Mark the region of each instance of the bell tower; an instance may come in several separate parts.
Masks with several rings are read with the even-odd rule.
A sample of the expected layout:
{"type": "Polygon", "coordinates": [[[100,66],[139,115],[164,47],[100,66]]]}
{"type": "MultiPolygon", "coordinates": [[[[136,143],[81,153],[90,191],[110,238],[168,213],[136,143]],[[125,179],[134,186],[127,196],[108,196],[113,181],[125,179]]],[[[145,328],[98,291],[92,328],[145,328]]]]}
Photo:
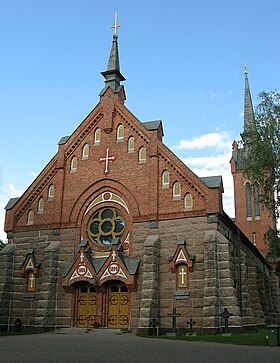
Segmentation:
{"type": "Polygon", "coordinates": [[[274,228],[275,222],[271,212],[266,209],[260,202],[259,197],[259,187],[257,183],[252,180],[250,180],[244,176],[244,170],[242,158],[247,149],[250,145],[251,140],[246,139],[244,134],[249,128],[255,124],[255,120],[252,99],[249,84],[247,68],[245,64],[244,72],[245,78],[244,103],[244,122],[243,133],[241,133],[242,143],[234,141],[232,145],[232,156],[230,161],[231,167],[231,172],[233,176],[234,188],[235,218],[235,222],[237,225],[253,244],[265,255],[267,254],[269,246],[265,243],[265,234],[270,228],[274,228]]]}

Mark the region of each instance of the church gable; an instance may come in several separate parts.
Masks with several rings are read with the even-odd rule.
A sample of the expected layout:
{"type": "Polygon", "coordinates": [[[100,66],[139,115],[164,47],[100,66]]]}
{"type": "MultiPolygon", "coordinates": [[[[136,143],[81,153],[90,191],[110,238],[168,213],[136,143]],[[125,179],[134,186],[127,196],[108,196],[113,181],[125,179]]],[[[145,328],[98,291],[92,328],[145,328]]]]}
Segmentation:
{"type": "Polygon", "coordinates": [[[80,245],[77,250],[77,253],[75,261],[67,263],[63,274],[63,286],[66,287],[78,282],[91,282],[97,279],[95,270],[93,264],[91,254],[91,250],[87,241],[81,241],[80,245]]]}

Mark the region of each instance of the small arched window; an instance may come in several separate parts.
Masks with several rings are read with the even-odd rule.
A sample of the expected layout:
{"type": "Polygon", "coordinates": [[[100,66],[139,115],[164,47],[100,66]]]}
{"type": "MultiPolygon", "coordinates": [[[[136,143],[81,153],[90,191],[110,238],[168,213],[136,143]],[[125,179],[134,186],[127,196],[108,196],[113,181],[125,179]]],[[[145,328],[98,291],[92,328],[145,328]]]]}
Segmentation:
{"type": "Polygon", "coordinates": [[[128,151],[129,153],[133,153],[134,151],[135,144],[135,140],[134,137],[130,137],[128,141],[128,151]]]}
{"type": "Polygon", "coordinates": [[[94,137],[94,144],[96,145],[100,144],[101,140],[101,132],[100,128],[98,128],[95,130],[94,137]]]}
{"type": "Polygon", "coordinates": [[[33,271],[32,272],[28,272],[27,279],[27,291],[30,292],[34,292],[36,289],[36,277],[33,271]]]}
{"type": "Polygon", "coordinates": [[[28,213],[27,220],[27,224],[33,224],[34,222],[34,213],[33,209],[30,209],[28,213]]]}
{"type": "Polygon", "coordinates": [[[251,186],[249,182],[248,181],[245,185],[246,201],[246,214],[248,219],[252,218],[252,214],[251,201],[251,186]]]}
{"type": "Polygon", "coordinates": [[[257,183],[255,181],[254,186],[254,206],[255,216],[257,220],[260,216],[260,212],[259,197],[259,188],[257,183]]]}
{"type": "Polygon", "coordinates": [[[166,169],[162,174],[162,188],[169,188],[170,180],[170,175],[168,171],[166,169]]]}
{"type": "Polygon", "coordinates": [[[70,171],[72,172],[76,172],[77,170],[77,158],[75,155],[71,160],[71,164],[70,171]]]}
{"type": "Polygon", "coordinates": [[[181,197],[181,186],[179,182],[175,182],[173,185],[173,199],[180,199],[181,197]]]}
{"type": "Polygon", "coordinates": [[[124,126],[121,124],[120,124],[117,129],[117,141],[123,141],[124,137],[124,126]]]}
{"type": "Polygon", "coordinates": [[[141,147],[139,150],[139,163],[145,163],[146,159],[146,149],[145,147],[141,147]]]}
{"type": "Polygon", "coordinates": [[[38,203],[38,214],[42,214],[44,210],[44,201],[43,197],[40,197],[38,203]]]}
{"type": "Polygon", "coordinates": [[[191,194],[189,193],[188,192],[185,196],[184,201],[184,208],[187,210],[192,210],[193,206],[193,199],[191,194]]]}
{"type": "Polygon", "coordinates": [[[187,288],[188,286],[188,272],[187,265],[183,264],[180,264],[177,269],[177,287],[180,288],[187,288]]]}
{"type": "Polygon", "coordinates": [[[48,192],[48,200],[50,200],[54,199],[55,192],[55,188],[53,184],[52,183],[49,187],[48,192]]]}
{"type": "Polygon", "coordinates": [[[89,146],[90,145],[86,144],[83,146],[82,155],[82,159],[88,159],[89,157],[89,146]]]}

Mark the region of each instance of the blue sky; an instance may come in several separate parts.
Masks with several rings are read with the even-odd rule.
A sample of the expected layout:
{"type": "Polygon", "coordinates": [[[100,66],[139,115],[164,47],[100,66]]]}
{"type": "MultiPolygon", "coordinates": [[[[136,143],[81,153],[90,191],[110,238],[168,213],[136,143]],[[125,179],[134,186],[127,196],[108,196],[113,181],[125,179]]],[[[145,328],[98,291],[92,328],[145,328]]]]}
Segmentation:
{"type": "Polygon", "coordinates": [[[21,195],[57,151],[57,143],[62,136],[71,134],[98,102],[98,95],[103,86],[103,77],[99,74],[106,69],[112,38],[111,26],[114,21],[114,12],[118,12],[119,22],[122,26],[118,31],[121,70],[126,79],[125,86],[127,98],[126,105],[140,121],[162,119],[165,133],[164,141],[190,168],[200,176],[223,174],[224,183],[224,208],[229,215],[233,216],[232,184],[229,162],[232,140],[239,140],[243,125],[244,62],[247,64],[253,101],[256,106],[258,92],[279,89],[280,78],[279,65],[280,54],[279,33],[280,0],[156,0],[78,0],[0,0],[0,133],[2,142],[0,164],[0,239],[6,239],[3,232],[4,207],[10,198],[21,195]]]}

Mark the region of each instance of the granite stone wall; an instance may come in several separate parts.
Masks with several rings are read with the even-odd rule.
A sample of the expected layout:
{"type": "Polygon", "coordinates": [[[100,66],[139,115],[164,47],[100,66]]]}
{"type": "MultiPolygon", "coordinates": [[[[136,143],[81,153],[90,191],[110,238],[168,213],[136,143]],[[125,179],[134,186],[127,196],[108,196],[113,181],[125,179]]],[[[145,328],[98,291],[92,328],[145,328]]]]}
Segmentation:
{"type": "Polygon", "coordinates": [[[14,258],[16,251],[16,247],[13,243],[4,247],[0,252],[0,272],[1,270],[0,279],[0,330],[9,330],[10,324],[11,313],[12,305],[13,285],[14,263],[14,258]]]}

